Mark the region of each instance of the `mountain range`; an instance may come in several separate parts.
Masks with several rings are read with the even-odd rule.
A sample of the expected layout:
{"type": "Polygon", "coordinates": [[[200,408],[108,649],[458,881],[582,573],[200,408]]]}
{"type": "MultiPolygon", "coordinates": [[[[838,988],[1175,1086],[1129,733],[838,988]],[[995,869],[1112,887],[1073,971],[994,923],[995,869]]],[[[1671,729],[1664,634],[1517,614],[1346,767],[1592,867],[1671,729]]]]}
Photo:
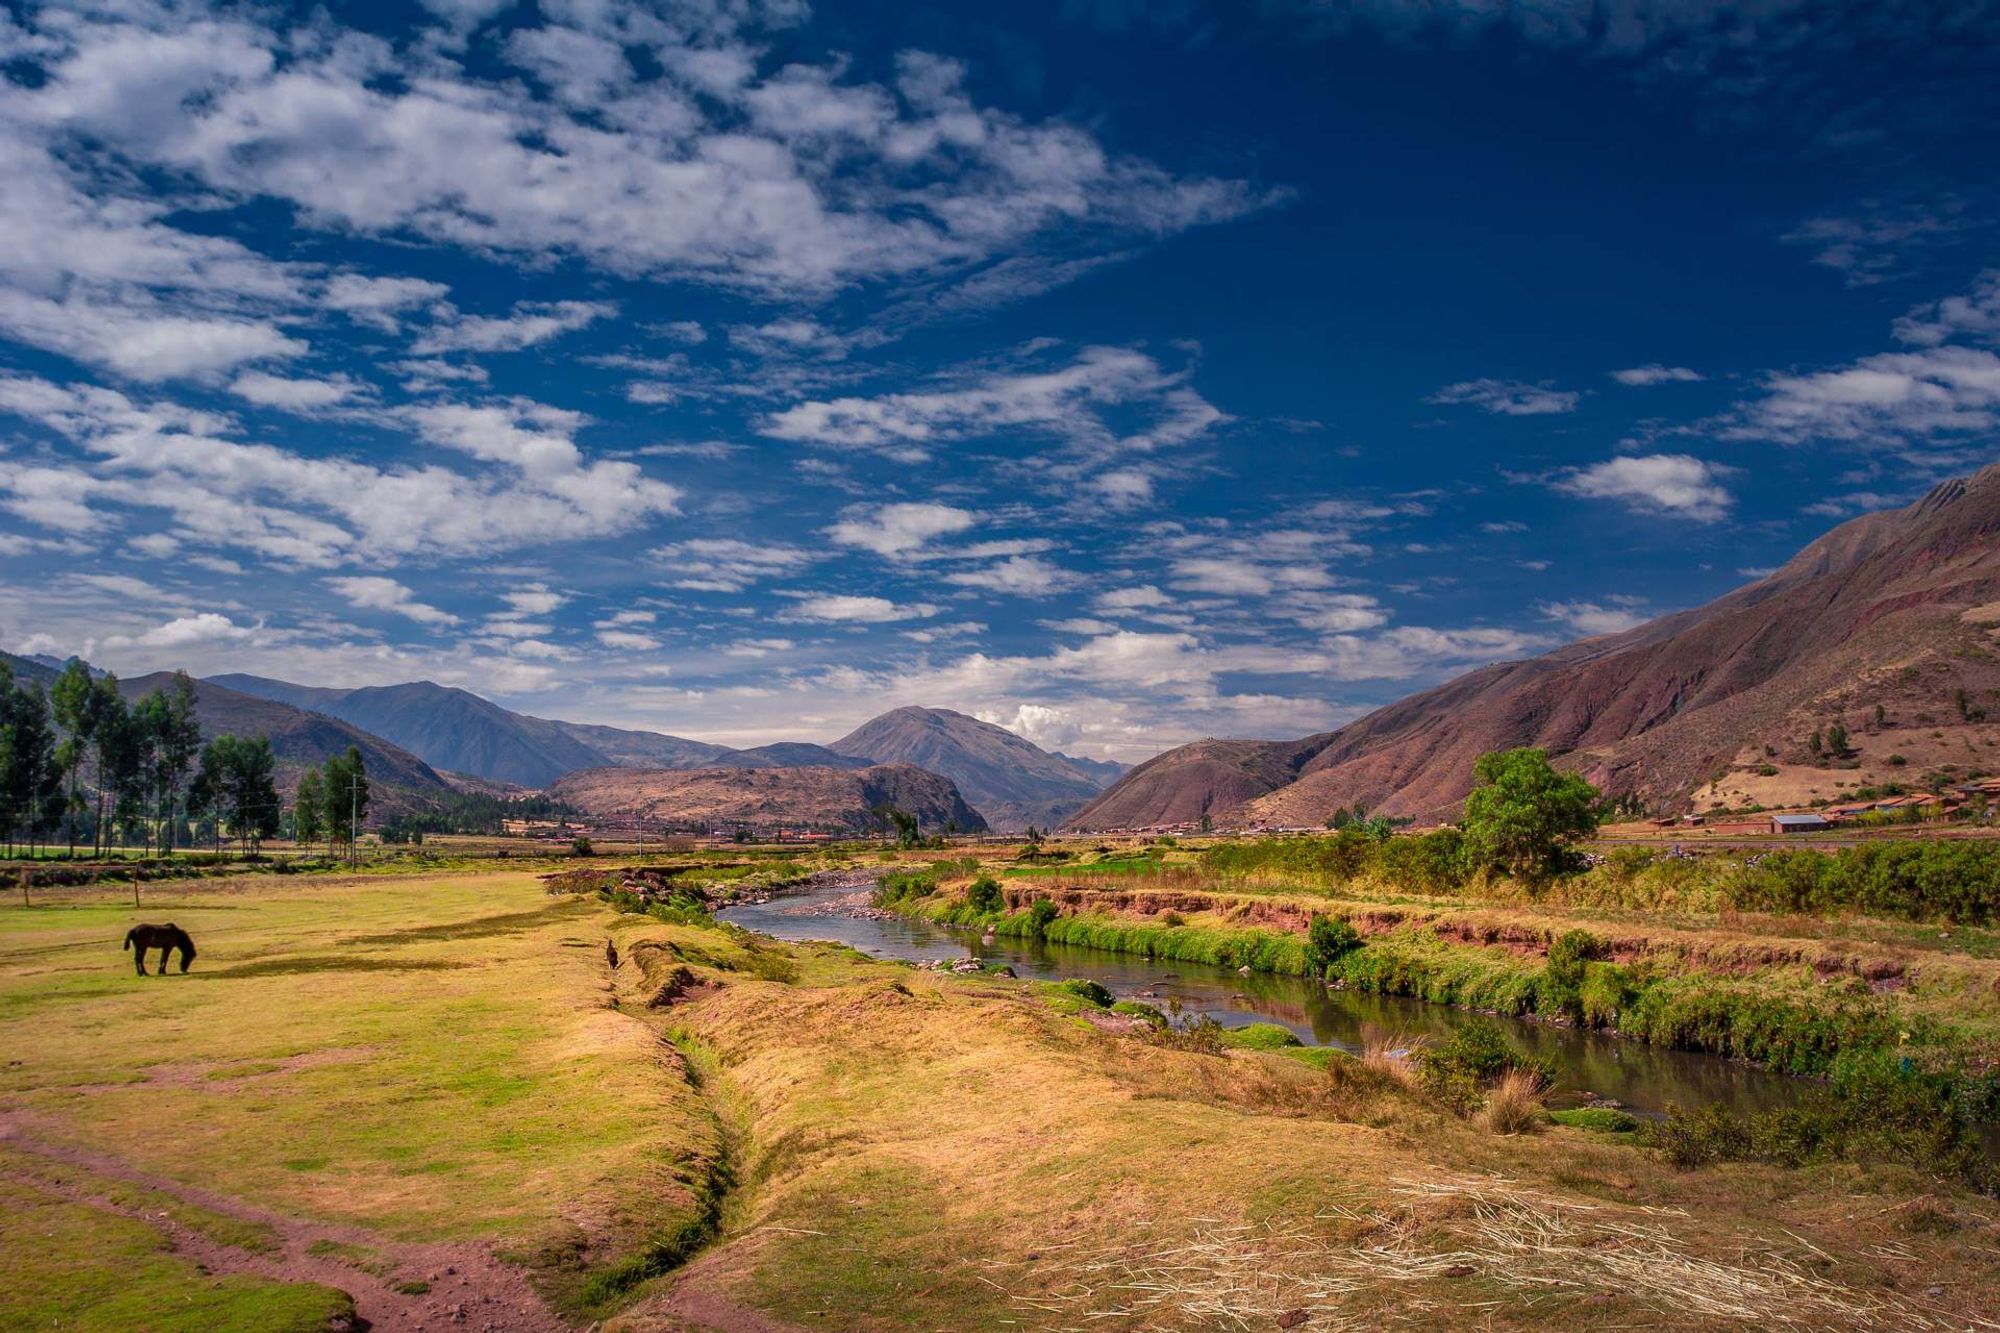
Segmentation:
{"type": "Polygon", "coordinates": [[[1987,710],[2000,714],[2000,465],[1938,486],[1915,505],[1851,519],[1810,544],[1779,570],[1705,606],[1665,616],[1624,632],[1582,640],[1529,660],[1490,665],[1380,709],[1340,729],[1291,741],[1201,741],[1167,752],[1133,769],[1068,821],[1077,829],[1130,828],[1211,818],[1222,824],[1319,825],[1341,806],[1422,820],[1452,817],[1463,802],[1479,754],[1516,745],[1539,745],[1607,791],[1668,810],[1801,802],[1900,778],[2000,770],[2000,729],[1986,724],[1987,710]],[[1830,755],[1819,743],[1837,725],[1851,738],[1847,752],[1830,755]]]}
{"type": "MultiPolygon", "coordinates": [[[[319,687],[242,674],[216,676],[205,685],[338,720],[409,752],[438,773],[527,788],[547,788],[568,774],[586,771],[661,771],[798,769],[862,770],[880,764],[909,764],[947,778],[987,825],[1010,830],[1055,824],[1095,796],[1125,766],[1052,754],[995,725],[949,710],[906,707],[884,714],[829,745],[784,741],[743,750],[659,733],[545,719],[511,711],[468,691],[427,682],[346,689],[319,687]]],[[[609,775],[590,786],[598,794],[616,783],[609,775]]]]}

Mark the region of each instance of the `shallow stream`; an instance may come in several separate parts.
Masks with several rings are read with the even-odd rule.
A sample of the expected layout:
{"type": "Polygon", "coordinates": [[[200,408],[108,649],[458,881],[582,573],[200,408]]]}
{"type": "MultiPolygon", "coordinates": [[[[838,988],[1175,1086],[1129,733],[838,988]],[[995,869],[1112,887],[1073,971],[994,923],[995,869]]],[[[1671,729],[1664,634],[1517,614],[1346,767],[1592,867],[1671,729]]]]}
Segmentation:
{"type": "MultiPolygon", "coordinates": [[[[984,943],[975,931],[873,913],[851,883],[733,907],[718,913],[723,919],[779,939],[832,941],[884,958],[922,962],[969,957],[1010,966],[1021,976],[1049,980],[1085,978],[1099,982],[1121,999],[1139,999],[1164,1009],[1177,1000],[1185,1014],[1205,1015],[1230,1028],[1258,1022],[1281,1024],[1307,1043],[1359,1053],[1368,1037],[1438,1038],[1476,1017],[1467,1011],[1411,999],[1332,989],[1295,977],[1253,974],[1064,945],[1000,938],[984,943]]],[[[1608,1099],[1639,1115],[1658,1116],[1670,1103],[1690,1107],[1719,1102],[1747,1112],[1795,1102],[1808,1083],[1750,1065],[1703,1054],[1664,1050],[1602,1034],[1511,1018],[1493,1017],[1519,1048],[1554,1062],[1561,1074],[1550,1104],[1561,1107],[1608,1099]]]]}

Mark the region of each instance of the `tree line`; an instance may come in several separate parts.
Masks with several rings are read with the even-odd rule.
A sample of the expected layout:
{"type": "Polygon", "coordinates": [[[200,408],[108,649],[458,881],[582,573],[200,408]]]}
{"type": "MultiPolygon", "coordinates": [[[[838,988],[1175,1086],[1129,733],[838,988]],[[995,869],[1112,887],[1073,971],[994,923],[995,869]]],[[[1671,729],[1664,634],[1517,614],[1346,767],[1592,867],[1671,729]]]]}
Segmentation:
{"type": "Polygon", "coordinates": [[[85,838],[95,856],[115,845],[165,855],[194,841],[204,824],[219,845],[224,831],[251,850],[283,829],[288,812],[299,842],[351,843],[368,798],[362,757],[354,747],[307,774],[291,812],[286,811],[276,787],[276,760],[267,737],[216,736],[204,743],[196,711],[196,683],[184,672],[176,672],[168,684],[128,703],[114,674],[95,675],[81,659],[71,658],[45,692],[39,682],[18,680],[8,663],[0,660],[0,840],[10,855],[23,845],[31,852],[62,842],[73,857],[85,838]]]}

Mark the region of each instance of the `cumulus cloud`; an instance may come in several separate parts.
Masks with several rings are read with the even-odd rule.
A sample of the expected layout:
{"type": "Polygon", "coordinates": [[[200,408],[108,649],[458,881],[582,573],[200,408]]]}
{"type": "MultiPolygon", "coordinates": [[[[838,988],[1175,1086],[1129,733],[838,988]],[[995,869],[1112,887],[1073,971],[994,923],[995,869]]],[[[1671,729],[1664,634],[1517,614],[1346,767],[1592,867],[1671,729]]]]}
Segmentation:
{"type": "Polygon", "coordinates": [[[816,594],[786,594],[799,598],[788,614],[797,619],[841,623],[875,624],[926,618],[936,615],[942,608],[934,604],[921,602],[898,604],[883,597],[860,595],[816,594]]]}
{"type": "Polygon", "coordinates": [[[1556,621],[1587,637],[1619,633],[1644,623],[1652,617],[1637,609],[1643,603],[1633,598],[1610,599],[1611,604],[1582,600],[1541,603],[1537,609],[1545,618],[1556,621]]]}
{"type": "Polygon", "coordinates": [[[453,316],[440,322],[410,346],[417,357],[453,352],[497,353],[517,351],[532,347],[616,314],[615,303],[566,300],[554,302],[519,302],[506,317],[453,316]]]}
{"type": "Polygon", "coordinates": [[[412,590],[394,579],[378,576],[344,576],[325,579],[326,585],[357,608],[377,610],[393,613],[422,624],[440,626],[459,624],[458,617],[418,600],[412,590]]]}
{"type": "Polygon", "coordinates": [[[385,333],[396,333],[399,329],[399,315],[414,307],[444,302],[450,290],[444,283],[406,277],[385,277],[343,272],[329,279],[319,298],[319,305],[325,309],[342,313],[355,322],[385,333]]]}
{"type": "Polygon", "coordinates": [[[572,440],[582,416],[519,400],[503,406],[433,405],[411,410],[404,419],[424,438],[476,462],[469,472],[437,465],[382,466],[334,456],[314,456],[236,438],[230,420],[165,401],[140,402],[112,389],[60,385],[30,377],[0,377],[0,411],[36,421],[73,450],[52,463],[27,465],[0,459],[0,504],[38,523],[86,532],[108,524],[120,510],[165,509],[175,521],[174,536],[209,546],[235,546],[278,561],[325,567],[363,550],[376,561],[421,553],[476,554],[547,542],[611,536],[676,509],[678,489],[648,477],[630,461],[589,461],[572,440]]]}
{"type": "Polygon", "coordinates": [[[977,523],[977,515],[964,509],[936,503],[908,502],[856,507],[824,531],[837,544],[868,550],[887,558],[897,558],[917,552],[939,537],[962,531],[977,523]]]}
{"type": "Polygon", "coordinates": [[[737,592],[769,579],[791,573],[821,559],[822,555],[802,548],[776,543],[754,543],[732,538],[699,538],[657,547],[648,553],[649,558],[663,565],[668,586],[694,591],[737,592]]]}
{"type": "Polygon", "coordinates": [[[1876,354],[1837,369],[1803,374],[1778,374],[1766,379],[1764,396],[1744,406],[1720,432],[1729,438],[1771,440],[1791,445],[1819,441],[1900,444],[1929,439],[1959,439],[1992,431],[2000,421],[2000,356],[1986,349],[1940,346],[1920,351],[1876,354]]]}
{"type": "Polygon", "coordinates": [[[1239,215],[1274,198],[1239,181],[1176,176],[1145,160],[1113,153],[1075,124],[1027,121],[975,104],[955,62],[917,52],[903,54],[894,87],[846,81],[840,65],[791,63],[766,73],[749,26],[773,18],[775,7],[563,7],[506,28],[483,51],[498,67],[474,69],[448,41],[398,45],[324,25],[266,26],[252,10],[198,19],[139,3],[111,12],[29,15],[21,55],[38,67],[39,82],[14,86],[11,114],[45,141],[102,146],[139,165],[181,173],[220,195],[280,200],[313,226],[388,238],[414,237],[506,255],[575,257],[618,273],[678,277],[787,296],[829,292],[862,279],[937,274],[1001,256],[1060,228],[1157,235],[1239,215]],[[823,189],[823,164],[839,159],[865,166],[842,190],[823,189]]]}
{"type": "Polygon", "coordinates": [[[1610,377],[1620,384],[1630,387],[1648,387],[1666,383],[1687,383],[1700,382],[1705,378],[1698,371],[1683,367],[1652,363],[1610,372],[1610,377]]]}
{"type": "Polygon", "coordinates": [[[1729,469],[1682,453],[1620,457],[1558,475],[1551,483],[1559,491],[1586,498],[1614,500],[1638,511],[1671,515],[1705,523],[1725,518],[1735,499],[1720,480],[1729,469]]]}
{"type": "Polygon", "coordinates": [[[1581,395],[1573,391],[1558,390],[1546,382],[1536,383],[1488,378],[1482,378],[1446,385],[1425,401],[1439,405],[1470,405],[1494,414],[1514,416],[1530,416],[1564,414],[1575,411],[1581,395]]]}
{"type": "Polygon", "coordinates": [[[1146,451],[1198,440],[1226,418],[1186,385],[1186,372],[1168,370],[1151,356],[1130,348],[1093,347],[1083,349],[1070,364],[1047,369],[970,376],[962,386],[934,391],[808,401],[764,417],[759,429],[770,438],[818,445],[879,450],[895,457],[917,462],[942,443],[1019,432],[1038,434],[1102,455],[1146,451]],[[1133,430],[1118,430],[1109,418],[1116,409],[1144,411],[1149,422],[1133,430]]]}
{"type": "Polygon", "coordinates": [[[241,373],[229,385],[230,392],[256,405],[303,413],[339,406],[363,393],[363,387],[347,377],[338,375],[325,378],[287,378],[254,371],[241,373]]]}
{"type": "Polygon", "coordinates": [[[985,566],[955,571],[944,576],[945,582],[957,586],[1026,597],[1049,596],[1082,583],[1082,576],[1035,555],[1017,555],[985,566]]]}
{"type": "Polygon", "coordinates": [[[1962,337],[1989,343],[2000,343],[2000,268],[1983,272],[1970,293],[1950,296],[1931,304],[1918,307],[1895,322],[1894,331],[1899,341],[1924,347],[1935,347],[1951,339],[1962,337]]]}

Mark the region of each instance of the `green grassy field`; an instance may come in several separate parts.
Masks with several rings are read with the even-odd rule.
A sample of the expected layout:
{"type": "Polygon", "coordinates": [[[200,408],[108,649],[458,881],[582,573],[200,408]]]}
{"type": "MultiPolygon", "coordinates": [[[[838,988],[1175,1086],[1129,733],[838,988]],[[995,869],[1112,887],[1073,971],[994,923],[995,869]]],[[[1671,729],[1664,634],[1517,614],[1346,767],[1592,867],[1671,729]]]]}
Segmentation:
{"type": "Polygon", "coordinates": [[[773,945],[727,929],[618,913],[593,895],[548,895],[535,874],[493,866],[423,874],[202,882],[154,889],[143,916],[187,927],[202,950],[191,973],[136,979],[117,943],[135,914],[97,893],[0,917],[0,1328],[325,1330],[356,1314],[386,1328],[455,1326],[644,1333],[693,1330],[1045,1328],[1539,1328],[1544,1326],[1962,1328],[2000,1321],[1990,1262],[2000,1236],[1993,1204],[1891,1164],[1673,1169],[1658,1153],[1587,1122],[1504,1136],[1431,1105],[1392,1073],[1345,1058],[1304,1061],[1281,1050],[1175,1048],[1037,983],[925,973],[830,947],[773,945]]]}
{"type": "MultiPolygon", "coordinates": [[[[0,1154],[16,1187],[34,1193],[34,1166],[57,1162],[85,1171],[91,1203],[47,1202],[72,1229],[97,1223],[126,1238],[144,1210],[106,1195],[139,1179],[166,1197],[213,1196],[218,1210],[263,1209],[376,1237],[385,1250],[466,1242],[520,1256],[558,1309],[573,1304],[591,1269],[614,1263],[684,1220],[714,1132],[706,1109],[651,1026],[608,1008],[604,941],[611,914],[572,899],[550,899],[532,874],[490,873],[437,877],[244,881],[153,889],[141,914],[117,902],[0,910],[0,1154]],[[133,919],[172,920],[194,935],[201,952],[191,973],[137,978],[118,943],[133,919]]],[[[0,1326],[31,1320],[60,1255],[10,1247],[0,1279],[0,1326]]],[[[133,1327],[115,1307],[86,1305],[74,1327],[133,1327]]],[[[235,1300],[274,1301],[273,1293],[246,1289],[235,1300]]]]}

